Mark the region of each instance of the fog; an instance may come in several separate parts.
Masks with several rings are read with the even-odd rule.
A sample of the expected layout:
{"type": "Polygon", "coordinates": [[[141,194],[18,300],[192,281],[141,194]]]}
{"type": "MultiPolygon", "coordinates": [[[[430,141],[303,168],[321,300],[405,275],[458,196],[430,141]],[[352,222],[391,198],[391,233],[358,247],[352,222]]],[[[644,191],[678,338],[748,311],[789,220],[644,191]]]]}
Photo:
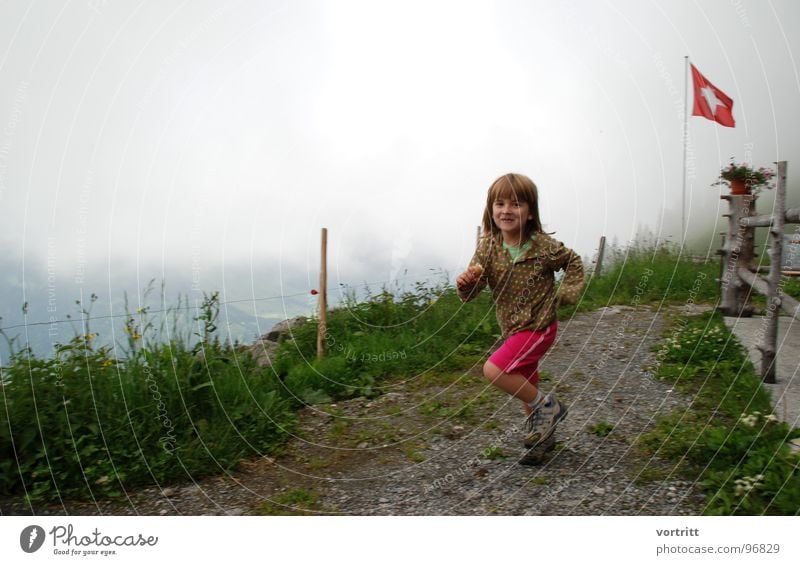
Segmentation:
{"type": "MultiPolygon", "coordinates": [[[[796,202],[800,80],[797,67],[799,6],[796,2],[407,2],[163,2],[137,5],[92,0],[73,4],[11,2],[0,7],[0,238],[3,247],[2,304],[5,325],[63,318],[80,296],[99,295],[98,314],[116,314],[124,290],[137,308],[148,280],[164,281],[170,298],[182,292],[196,302],[204,291],[220,290],[225,301],[245,300],[235,307],[268,321],[314,310],[309,290],[318,286],[320,227],[329,228],[329,288],[348,286],[453,277],[471,257],[487,188],[495,178],[509,170],[526,174],[538,184],[545,229],[590,260],[602,235],[623,245],[647,230],[659,241],[680,242],[685,78],[684,55],[734,100],[735,129],[700,118],[689,118],[686,185],[687,239],[694,253],[709,254],[717,245],[724,205],[713,182],[730,157],[760,165],[789,160],[789,202],[796,202]],[[19,309],[25,300],[32,304],[26,320],[19,309]],[[35,310],[53,299],[55,311],[35,310]]],[[[246,333],[261,329],[256,317],[246,333]]]]}

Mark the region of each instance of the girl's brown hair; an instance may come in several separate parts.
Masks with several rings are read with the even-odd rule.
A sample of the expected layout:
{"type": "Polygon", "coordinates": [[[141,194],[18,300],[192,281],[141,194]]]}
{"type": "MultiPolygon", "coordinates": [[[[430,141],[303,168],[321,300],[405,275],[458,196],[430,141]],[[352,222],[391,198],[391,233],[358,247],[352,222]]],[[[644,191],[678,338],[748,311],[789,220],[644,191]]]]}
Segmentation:
{"type": "Polygon", "coordinates": [[[499,198],[508,199],[514,199],[528,204],[532,218],[526,222],[524,228],[523,239],[527,239],[533,234],[542,230],[538,206],[538,191],[536,186],[530,178],[520,174],[510,173],[500,177],[493,182],[488,191],[486,205],[483,216],[483,233],[494,236],[501,232],[492,219],[493,202],[499,198]]]}

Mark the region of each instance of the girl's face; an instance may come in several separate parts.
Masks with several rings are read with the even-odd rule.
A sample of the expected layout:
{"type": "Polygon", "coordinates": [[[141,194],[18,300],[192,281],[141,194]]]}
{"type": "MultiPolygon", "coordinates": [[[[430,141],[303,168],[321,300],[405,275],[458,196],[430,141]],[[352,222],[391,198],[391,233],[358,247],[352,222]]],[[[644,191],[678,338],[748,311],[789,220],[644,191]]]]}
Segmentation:
{"type": "Polygon", "coordinates": [[[505,242],[514,245],[518,245],[522,236],[523,236],[525,223],[533,218],[529,208],[529,204],[524,201],[519,201],[515,196],[510,196],[506,198],[498,198],[493,202],[492,209],[492,216],[495,224],[501,231],[505,242]]]}

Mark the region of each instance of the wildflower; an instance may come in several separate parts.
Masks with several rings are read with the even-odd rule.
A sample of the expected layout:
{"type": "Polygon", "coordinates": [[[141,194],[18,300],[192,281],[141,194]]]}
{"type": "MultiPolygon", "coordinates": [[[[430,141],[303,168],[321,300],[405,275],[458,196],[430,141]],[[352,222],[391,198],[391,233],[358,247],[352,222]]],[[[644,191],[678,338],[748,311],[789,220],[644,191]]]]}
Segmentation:
{"type": "Polygon", "coordinates": [[[760,413],[756,412],[750,415],[745,414],[741,414],[739,421],[745,425],[752,428],[757,424],[759,418],[759,414],[760,413]]]}
{"type": "Polygon", "coordinates": [[[764,475],[759,474],[754,477],[747,476],[741,479],[737,479],[735,482],[736,485],[735,490],[736,495],[741,496],[746,496],[755,488],[761,485],[764,479],[764,475]]]}

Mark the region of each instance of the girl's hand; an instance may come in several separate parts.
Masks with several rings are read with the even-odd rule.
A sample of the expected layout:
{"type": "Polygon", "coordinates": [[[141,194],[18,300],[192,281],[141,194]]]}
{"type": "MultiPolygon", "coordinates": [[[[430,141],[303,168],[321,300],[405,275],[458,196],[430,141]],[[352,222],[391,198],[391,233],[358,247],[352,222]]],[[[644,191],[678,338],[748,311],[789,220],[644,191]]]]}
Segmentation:
{"type": "Polygon", "coordinates": [[[483,272],[483,267],[479,265],[469,266],[469,268],[457,277],[456,282],[457,288],[462,291],[467,291],[474,287],[478,282],[483,272]]]}

